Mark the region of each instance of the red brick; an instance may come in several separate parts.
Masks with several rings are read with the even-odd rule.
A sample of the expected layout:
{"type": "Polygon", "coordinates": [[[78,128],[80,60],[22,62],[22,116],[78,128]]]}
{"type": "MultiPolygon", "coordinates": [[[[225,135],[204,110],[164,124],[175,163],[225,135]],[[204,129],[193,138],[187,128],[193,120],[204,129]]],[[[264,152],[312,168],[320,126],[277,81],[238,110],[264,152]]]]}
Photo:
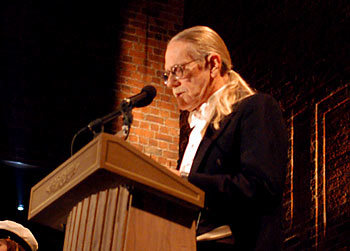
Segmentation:
{"type": "Polygon", "coordinates": [[[178,144],[169,144],[169,150],[174,151],[178,151],[178,144]]]}
{"type": "Polygon", "coordinates": [[[122,63],[124,62],[120,63],[120,68],[128,71],[134,71],[138,68],[133,64],[129,63],[122,63]]]}
{"type": "Polygon", "coordinates": [[[151,105],[150,107],[150,114],[158,116],[160,115],[160,111],[159,108],[153,108],[151,105]]]}
{"type": "Polygon", "coordinates": [[[171,127],[175,128],[179,128],[179,120],[176,120],[168,119],[165,121],[165,125],[171,127]]]}
{"type": "Polygon", "coordinates": [[[173,138],[172,144],[173,143],[174,143],[178,145],[179,143],[179,138],[180,137],[176,136],[174,137],[173,138]]]}
{"type": "Polygon", "coordinates": [[[171,114],[170,118],[175,119],[179,119],[180,117],[180,112],[178,111],[176,112],[171,112],[171,114]]]}
{"type": "Polygon", "coordinates": [[[141,50],[139,50],[132,49],[128,51],[130,52],[129,53],[128,55],[132,57],[134,57],[145,58],[146,56],[146,55],[145,51],[141,50]]]}
{"type": "Polygon", "coordinates": [[[167,95],[163,95],[161,94],[159,95],[158,95],[160,99],[160,100],[165,101],[169,103],[170,103],[171,99],[171,97],[167,95]]]}
{"type": "Polygon", "coordinates": [[[139,42],[139,38],[137,36],[124,33],[122,33],[121,36],[122,38],[128,41],[139,42]]]}
{"type": "Polygon", "coordinates": [[[134,127],[133,132],[138,135],[142,135],[144,137],[153,138],[154,136],[154,132],[151,131],[146,129],[140,128],[135,128],[134,127]]]}
{"type": "Polygon", "coordinates": [[[144,73],[145,73],[149,74],[154,75],[155,73],[154,69],[150,68],[151,67],[142,66],[138,66],[137,69],[137,71],[144,73]]]}
{"type": "Polygon", "coordinates": [[[168,128],[168,133],[173,136],[175,137],[179,135],[180,131],[179,132],[179,128],[175,127],[177,128],[170,127],[166,127],[168,128]]]}
{"type": "Polygon", "coordinates": [[[145,49],[145,45],[144,44],[134,43],[133,44],[132,49],[133,49],[137,51],[144,51],[145,49]]]}
{"type": "Polygon", "coordinates": [[[126,70],[124,69],[120,69],[120,73],[125,77],[131,77],[133,72],[131,71],[126,70]]]}
{"type": "Polygon", "coordinates": [[[176,168],[177,166],[177,160],[169,160],[169,162],[167,166],[167,167],[172,168],[176,168]]]}
{"type": "Polygon", "coordinates": [[[158,103],[158,107],[168,110],[172,111],[176,109],[175,104],[167,102],[159,101],[158,103]]]}
{"type": "Polygon", "coordinates": [[[151,124],[150,127],[151,130],[157,132],[159,131],[159,126],[155,124],[151,124]]]}
{"type": "Polygon", "coordinates": [[[170,114],[170,112],[168,111],[160,110],[160,116],[165,119],[165,120],[169,118],[170,114]]]}
{"type": "Polygon", "coordinates": [[[137,13],[135,19],[139,21],[140,22],[146,23],[149,17],[145,16],[147,15],[141,14],[140,15],[141,9],[138,14],[137,13]]]}
{"type": "Polygon", "coordinates": [[[169,143],[162,141],[158,141],[159,147],[163,149],[169,149],[169,143]]]}
{"type": "Polygon", "coordinates": [[[157,48],[153,48],[153,53],[156,55],[162,55],[163,56],[165,54],[165,50],[157,48]]]}
{"type": "Polygon", "coordinates": [[[159,132],[165,134],[170,134],[168,128],[168,127],[163,126],[161,127],[160,128],[159,132]]]}
{"type": "Polygon", "coordinates": [[[167,166],[168,162],[169,161],[165,158],[161,157],[159,157],[157,161],[158,163],[164,166],[167,166]]]}
{"type": "Polygon", "coordinates": [[[141,17],[142,16],[137,16],[138,20],[136,21],[130,21],[130,25],[134,27],[137,27],[144,30],[147,29],[147,24],[144,22],[142,22],[141,17]]]}
{"type": "Polygon", "coordinates": [[[157,139],[169,142],[173,142],[173,137],[165,134],[158,133],[154,134],[156,135],[156,139],[157,139]]]}
{"type": "Polygon", "coordinates": [[[130,134],[128,138],[128,141],[135,143],[138,143],[138,136],[136,135],[130,134]]]}
{"type": "Polygon", "coordinates": [[[140,88],[136,86],[131,86],[130,89],[130,94],[134,94],[132,95],[139,93],[141,88],[140,88]]]}
{"type": "Polygon", "coordinates": [[[152,77],[151,81],[149,81],[159,85],[163,83],[163,80],[159,78],[152,77]]]}
{"type": "Polygon", "coordinates": [[[176,159],[178,156],[179,155],[175,152],[165,151],[163,151],[163,156],[167,158],[174,159],[176,159]]]}
{"type": "Polygon", "coordinates": [[[127,48],[131,49],[135,43],[133,42],[132,42],[125,40],[121,40],[121,48],[127,48]]]}
{"type": "Polygon", "coordinates": [[[175,100],[175,99],[172,89],[166,87],[165,92],[165,94],[173,98],[174,102],[175,100]]]}
{"type": "Polygon", "coordinates": [[[133,114],[134,119],[139,119],[143,120],[144,118],[144,113],[140,112],[139,113],[136,109],[135,111],[134,109],[133,114]]]}
{"type": "Polygon", "coordinates": [[[158,147],[159,146],[158,141],[153,139],[149,139],[149,144],[153,146],[158,147]]]}
{"type": "Polygon", "coordinates": [[[139,127],[146,130],[150,129],[150,124],[147,122],[142,121],[140,122],[139,123],[139,127]]]}
{"type": "Polygon", "coordinates": [[[152,82],[153,78],[153,76],[148,74],[143,74],[142,77],[142,81],[147,82],[145,83],[149,83],[152,82]]]}
{"type": "Polygon", "coordinates": [[[149,59],[153,61],[159,62],[163,62],[164,61],[164,57],[163,56],[155,55],[149,55],[149,59]]]}
{"type": "Polygon", "coordinates": [[[139,88],[141,90],[143,88],[144,84],[144,82],[138,80],[130,79],[127,81],[127,83],[129,86],[133,86],[139,88]]]}
{"type": "Polygon", "coordinates": [[[147,137],[141,137],[140,135],[139,139],[139,143],[141,144],[148,145],[149,143],[149,138],[147,137]]]}
{"type": "Polygon", "coordinates": [[[141,73],[135,71],[130,73],[130,77],[134,79],[141,80],[142,77],[141,73]]]}
{"type": "Polygon", "coordinates": [[[144,29],[136,28],[136,35],[139,37],[145,37],[146,35],[146,30],[144,29]]]}
{"type": "Polygon", "coordinates": [[[121,92],[130,93],[131,88],[130,87],[129,85],[121,84],[119,86],[119,91],[121,92]]]}
{"type": "Polygon", "coordinates": [[[123,55],[122,57],[122,61],[129,62],[133,62],[133,58],[127,55],[123,55]]]}
{"type": "Polygon", "coordinates": [[[153,62],[155,61],[151,62],[151,67],[155,69],[156,70],[158,70],[156,73],[157,76],[160,77],[163,75],[159,74],[161,75],[157,75],[158,71],[161,71],[162,73],[163,67],[163,63],[161,62],[153,62]]]}
{"type": "Polygon", "coordinates": [[[140,127],[140,122],[136,120],[134,120],[132,124],[133,127],[140,127]]]}
{"type": "Polygon", "coordinates": [[[160,117],[151,115],[146,115],[146,120],[149,121],[157,123],[162,123],[160,124],[164,123],[164,119],[160,117]]]}
{"type": "Polygon", "coordinates": [[[127,27],[129,26],[124,26],[123,31],[124,32],[127,34],[135,35],[134,34],[136,33],[136,29],[135,28],[127,27]]]}

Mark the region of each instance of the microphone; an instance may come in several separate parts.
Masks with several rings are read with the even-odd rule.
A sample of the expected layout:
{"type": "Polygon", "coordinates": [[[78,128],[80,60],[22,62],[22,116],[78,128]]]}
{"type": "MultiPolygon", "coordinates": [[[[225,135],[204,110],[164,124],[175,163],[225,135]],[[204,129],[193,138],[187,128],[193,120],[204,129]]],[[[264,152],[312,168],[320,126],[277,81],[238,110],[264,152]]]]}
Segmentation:
{"type": "MultiPolygon", "coordinates": [[[[124,98],[121,104],[120,105],[119,109],[101,118],[96,119],[88,124],[88,125],[77,132],[73,137],[71,144],[71,155],[73,155],[73,145],[76,137],[82,132],[86,130],[89,130],[95,132],[95,129],[102,126],[113,119],[122,114],[129,114],[130,111],[135,107],[143,107],[148,105],[152,102],[155,97],[157,92],[155,88],[154,87],[149,85],[144,87],[139,94],[137,94],[129,98],[124,98]]],[[[130,128],[130,123],[129,126],[130,128]]]]}
{"type": "Polygon", "coordinates": [[[143,107],[149,105],[153,100],[156,95],[156,89],[152,86],[149,85],[144,87],[139,94],[137,94],[129,98],[125,98],[124,100],[131,108],[136,107],[143,107]]]}
{"type": "Polygon", "coordinates": [[[133,96],[129,98],[125,98],[122,102],[119,109],[101,118],[99,118],[89,123],[87,127],[85,127],[89,129],[92,131],[97,127],[105,124],[123,113],[127,113],[135,107],[143,107],[148,105],[152,102],[156,95],[156,89],[152,86],[145,86],[141,91],[140,93],[133,96]]]}

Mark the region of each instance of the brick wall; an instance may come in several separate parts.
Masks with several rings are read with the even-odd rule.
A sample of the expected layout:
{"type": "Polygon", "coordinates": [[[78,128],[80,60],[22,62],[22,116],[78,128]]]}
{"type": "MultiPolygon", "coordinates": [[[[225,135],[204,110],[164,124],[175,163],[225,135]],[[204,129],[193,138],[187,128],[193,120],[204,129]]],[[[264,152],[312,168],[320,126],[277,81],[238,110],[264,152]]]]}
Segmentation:
{"type": "Polygon", "coordinates": [[[133,0],[128,3],[121,12],[123,22],[120,40],[120,54],[117,65],[117,79],[116,86],[117,106],[122,99],[139,93],[142,88],[147,85],[153,85],[157,91],[157,96],[149,106],[142,108],[137,108],[133,110],[133,116],[134,120],[131,129],[130,134],[127,141],[154,159],[161,164],[170,167],[175,167],[178,156],[179,130],[179,111],[177,107],[176,102],[170,90],[165,87],[162,81],[161,74],[164,64],[164,57],[167,41],[175,34],[182,29],[183,21],[183,0],[155,1],[133,0]]]}

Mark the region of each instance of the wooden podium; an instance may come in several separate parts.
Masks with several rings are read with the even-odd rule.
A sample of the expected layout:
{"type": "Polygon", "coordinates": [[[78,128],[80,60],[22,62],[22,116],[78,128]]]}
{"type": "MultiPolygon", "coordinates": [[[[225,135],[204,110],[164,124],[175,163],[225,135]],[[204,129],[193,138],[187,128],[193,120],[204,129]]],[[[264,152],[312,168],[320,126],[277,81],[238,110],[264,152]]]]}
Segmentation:
{"type": "Polygon", "coordinates": [[[185,251],[196,250],[195,233],[195,228],[199,210],[204,206],[204,192],[190,183],[174,174],[170,171],[125,142],[112,135],[102,133],[32,188],[31,193],[28,219],[38,222],[56,229],[65,230],[64,250],[79,251],[83,250],[120,251],[185,251]]]}

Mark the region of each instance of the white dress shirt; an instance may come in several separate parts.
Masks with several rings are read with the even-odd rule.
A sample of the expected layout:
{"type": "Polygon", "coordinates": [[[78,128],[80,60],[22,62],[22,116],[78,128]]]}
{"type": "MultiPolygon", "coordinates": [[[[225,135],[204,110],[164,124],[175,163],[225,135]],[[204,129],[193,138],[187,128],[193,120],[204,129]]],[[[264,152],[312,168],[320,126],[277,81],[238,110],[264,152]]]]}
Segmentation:
{"type": "Polygon", "coordinates": [[[202,104],[197,110],[192,111],[189,115],[188,121],[191,128],[193,128],[189,136],[189,140],[181,163],[180,168],[180,173],[182,177],[187,177],[191,170],[193,161],[199,146],[203,138],[207,128],[209,124],[214,117],[216,104],[221,92],[225,86],[223,86],[210,97],[207,102],[202,104]]]}

